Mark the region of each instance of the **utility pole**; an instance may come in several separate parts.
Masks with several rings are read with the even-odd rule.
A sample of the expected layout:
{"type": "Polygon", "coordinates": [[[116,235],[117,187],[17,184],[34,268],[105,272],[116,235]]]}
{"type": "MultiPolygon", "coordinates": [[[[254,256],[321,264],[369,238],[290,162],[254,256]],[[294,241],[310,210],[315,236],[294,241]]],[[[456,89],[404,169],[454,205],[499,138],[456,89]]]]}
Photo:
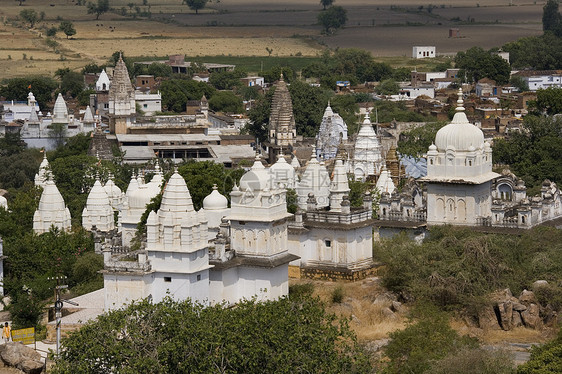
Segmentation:
{"type": "Polygon", "coordinates": [[[54,290],[55,294],[55,303],[54,303],[56,322],[56,355],[58,359],[60,351],[61,333],[61,319],[62,315],[63,301],[73,305],[78,306],[78,304],[74,302],[67,300],[61,300],[60,295],[60,290],[68,288],[68,285],[64,284],[61,284],[63,280],[67,280],[67,276],[57,276],[46,278],[49,280],[56,280],[57,285],[54,290]]]}

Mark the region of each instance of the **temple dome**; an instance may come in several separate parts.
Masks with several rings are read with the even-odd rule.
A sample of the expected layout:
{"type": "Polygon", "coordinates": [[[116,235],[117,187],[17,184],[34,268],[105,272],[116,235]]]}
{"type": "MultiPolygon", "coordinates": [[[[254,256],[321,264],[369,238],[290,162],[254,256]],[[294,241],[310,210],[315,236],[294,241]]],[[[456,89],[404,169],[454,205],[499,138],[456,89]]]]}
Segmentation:
{"type": "Polygon", "coordinates": [[[162,197],[162,201],[160,209],[158,213],[159,215],[163,212],[193,212],[194,208],[190,194],[184,178],[176,171],[170,178],[165,187],[162,197]]]}
{"type": "Polygon", "coordinates": [[[40,199],[38,210],[43,211],[57,211],[62,210],[63,212],[66,208],[64,200],[58,189],[55,184],[53,180],[47,180],[43,187],[43,192],[40,199]]]}
{"type": "Polygon", "coordinates": [[[0,207],[2,207],[7,210],[8,209],[7,200],[4,196],[0,195],[0,207]]]}
{"type": "Polygon", "coordinates": [[[295,172],[294,167],[287,163],[285,157],[281,154],[280,154],[276,163],[273,164],[269,169],[272,176],[273,180],[276,184],[274,187],[290,188],[294,188],[295,172]]]}
{"type": "Polygon", "coordinates": [[[96,209],[104,209],[108,206],[110,206],[110,202],[107,194],[99,179],[96,180],[88,196],[86,205],[89,210],[96,209]]]}
{"type": "Polygon", "coordinates": [[[250,191],[264,190],[269,187],[270,173],[264,166],[260,160],[259,154],[257,155],[254,163],[250,170],[242,176],[239,183],[241,191],[252,190],[250,191]]]}
{"type": "Polygon", "coordinates": [[[462,96],[462,90],[459,90],[459,98],[457,101],[458,105],[452,122],[439,130],[436,135],[435,144],[440,152],[444,152],[450,147],[454,148],[455,151],[469,151],[471,146],[477,149],[482,149],[484,146],[484,134],[479,128],[469,122],[464,111],[462,96]]]}
{"type": "Polygon", "coordinates": [[[228,201],[226,197],[218,192],[218,188],[217,188],[216,183],[213,187],[213,191],[209,195],[204,198],[203,203],[203,208],[206,210],[220,210],[228,208],[228,201]]]}
{"type": "Polygon", "coordinates": [[[53,123],[59,123],[64,124],[68,123],[68,109],[65,101],[61,93],[59,93],[55,102],[52,119],[53,123]]]}

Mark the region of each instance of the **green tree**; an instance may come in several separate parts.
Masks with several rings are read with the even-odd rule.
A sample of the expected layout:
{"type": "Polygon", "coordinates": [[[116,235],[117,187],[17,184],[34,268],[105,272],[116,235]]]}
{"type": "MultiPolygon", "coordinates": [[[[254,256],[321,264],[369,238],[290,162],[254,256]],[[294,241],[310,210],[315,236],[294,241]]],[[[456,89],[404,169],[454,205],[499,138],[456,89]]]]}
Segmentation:
{"type": "Polygon", "coordinates": [[[72,36],[76,34],[76,30],[74,27],[73,23],[70,21],[62,21],[59,26],[59,29],[67,36],[67,40],[70,36],[72,36]]]}
{"type": "Polygon", "coordinates": [[[183,3],[186,4],[191,10],[195,10],[196,14],[198,14],[198,11],[204,8],[206,8],[205,7],[209,1],[210,0],[183,0],[182,4],[183,3]]]}
{"type": "Polygon", "coordinates": [[[316,135],[322,120],[323,113],[328,101],[327,94],[321,88],[313,87],[302,81],[297,80],[292,83],[289,88],[293,105],[293,111],[295,119],[297,134],[312,137],[316,135]]]}
{"type": "Polygon", "coordinates": [[[469,82],[476,82],[483,78],[488,78],[493,80],[500,85],[508,83],[511,71],[509,63],[499,56],[486,51],[480,47],[473,47],[465,52],[458,52],[455,58],[456,67],[462,70],[459,74],[459,76],[466,75],[469,82]]]}
{"type": "Polygon", "coordinates": [[[87,14],[95,14],[96,16],[96,20],[98,20],[101,15],[109,11],[110,7],[109,6],[109,0],[97,0],[97,3],[88,2],[87,7],[87,14]]]}
{"type": "Polygon", "coordinates": [[[400,137],[398,144],[398,152],[402,155],[413,157],[417,159],[421,158],[428,150],[429,146],[434,142],[435,136],[438,130],[446,124],[443,122],[435,122],[431,123],[428,123],[424,125],[405,132],[400,137]]]}
{"type": "Polygon", "coordinates": [[[177,302],[169,298],[155,305],[143,300],[123,310],[113,311],[99,317],[97,321],[86,325],[63,341],[63,348],[54,370],[55,374],[74,373],[93,373],[102,372],[109,366],[116,372],[181,372],[204,373],[216,372],[231,373],[372,373],[369,361],[345,322],[338,323],[335,316],[326,313],[323,306],[315,299],[283,299],[276,301],[257,302],[253,300],[240,302],[234,309],[222,304],[207,307],[187,301],[177,302]],[[118,337],[114,331],[125,332],[118,337]]]}
{"type": "Polygon", "coordinates": [[[211,193],[214,184],[216,184],[219,192],[224,196],[229,197],[233,187],[239,180],[244,172],[243,169],[238,169],[226,170],[222,164],[218,164],[211,161],[202,161],[188,160],[186,163],[179,166],[178,171],[185,179],[193,201],[194,206],[197,210],[202,207],[202,203],[204,198],[211,193]]]}
{"type": "Polygon", "coordinates": [[[559,0],[548,0],[543,8],[543,16],[542,18],[543,30],[545,33],[550,32],[557,36],[562,36],[562,17],[558,11],[559,7],[559,0]]]}
{"type": "Polygon", "coordinates": [[[205,95],[209,100],[214,95],[216,90],[211,86],[203,82],[199,82],[189,79],[169,79],[162,82],[160,86],[160,91],[162,95],[162,106],[163,110],[179,112],[185,111],[187,100],[200,100],[205,95]]]}
{"type": "Polygon", "coordinates": [[[562,113],[562,88],[550,87],[546,89],[541,89],[537,91],[537,96],[536,105],[538,110],[547,114],[550,115],[558,114],[562,113]]]}
{"type": "Polygon", "coordinates": [[[171,66],[165,64],[159,63],[154,63],[149,65],[148,66],[148,74],[152,75],[155,77],[170,77],[172,74],[172,70],[171,66]]]}
{"type": "Polygon", "coordinates": [[[323,6],[323,10],[326,10],[326,8],[332,5],[334,1],[335,0],[320,0],[320,4],[323,6]]]}
{"type": "MultiPolygon", "coordinates": [[[[20,146],[8,146],[9,153],[11,154],[0,157],[0,188],[6,189],[13,188],[20,189],[26,184],[24,183],[33,181],[35,173],[36,173],[39,166],[38,156],[39,151],[35,149],[23,150],[15,152],[16,149],[20,149],[20,146]]],[[[7,133],[6,137],[11,138],[12,134],[7,133]]],[[[0,142],[4,142],[6,138],[0,138],[0,142]]],[[[4,151],[3,146],[1,151],[4,151]]]]}
{"type": "Polygon", "coordinates": [[[36,11],[32,9],[25,9],[21,11],[20,12],[20,17],[25,21],[29,23],[31,29],[34,27],[35,23],[37,23],[39,19],[39,17],[36,11]]]}
{"type": "Polygon", "coordinates": [[[216,111],[232,113],[243,113],[244,111],[243,103],[241,98],[237,96],[231,91],[220,91],[216,93],[208,100],[210,110],[216,111]]]}
{"type": "Polygon", "coordinates": [[[58,30],[55,26],[48,28],[46,31],[46,36],[49,37],[55,37],[58,30]]]}
{"type": "Polygon", "coordinates": [[[380,84],[376,87],[376,91],[378,94],[387,95],[395,95],[399,93],[400,88],[398,84],[395,80],[391,79],[387,79],[380,82],[380,84]]]}
{"type": "Polygon", "coordinates": [[[248,111],[249,122],[242,131],[250,134],[262,142],[267,140],[268,136],[268,127],[272,98],[276,87],[272,87],[266,94],[261,96],[255,101],[253,107],[248,111]]]}
{"type": "Polygon", "coordinates": [[[508,43],[502,46],[502,50],[510,53],[510,60],[514,68],[523,69],[525,68],[539,70],[562,69],[562,38],[557,36],[550,32],[548,32],[541,36],[533,37],[521,38],[514,42],[508,43]]]}
{"type": "Polygon", "coordinates": [[[477,345],[476,341],[469,338],[461,337],[448,325],[448,317],[443,313],[430,306],[426,306],[422,316],[415,322],[411,321],[409,325],[403,330],[396,331],[390,334],[391,341],[385,348],[385,354],[390,360],[386,373],[407,373],[420,374],[426,372],[431,367],[432,361],[441,359],[445,357],[450,353],[455,352],[466,347],[474,347],[477,345]]]}
{"type": "Polygon", "coordinates": [[[333,6],[320,13],[317,18],[318,22],[323,28],[323,32],[326,34],[333,34],[337,29],[341,28],[346,24],[347,20],[347,11],[343,7],[339,6],[333,6]]]}
{"type": "Polygon", "coordinates": [[[562,167],[558,160],[562,150],[562,144],[559,137],[562,132],[562,119],[553,117],[539,117],[527,114],[523,124],[525,131],[512,133],[508,139],[494,142],[493,155],[493,160],[498,163],[508,164],[513,172],[525,181],[528,188],[527,194],[532,196],[532,191],[538,192],[543,181],[548,178],[557,182],[562,181],[562,167]]]}
{"type": "Polygon", "coordinates": [[[238,86],[241,86],[242,82],[239,79],[248,76],[244,70],[236,69],[232,71],[216,72],[211,74],[209,78],[209,83],[219,90],[230,90],[238,86]]]}
{"type": "Polygon", "coordinates": [[[0,87],[0,96],[3,96],[10,100],[26,101],[29,92],[32,91],[40,108],[44,110],[49,102],[52,100],[52,94],[58,86],[58,84],[53,78],[41,76],[27,76],[29,77],[17,78],[13,78],[3,81],[0,87]]]}
{"type": "Polygon", "coordinates": [[[516,75],[512,75],[509,83],[515,87],[521,92],[524,92],[529,91],[529,87],[526,81],[523,77],[516,75]]]}
{"type": "Polygon", "coordinates": [[[64,73],[61,77],[61,93],[64,95],[69,95],[74,98],[75,98],[83,91],[85,87],[83,75],[77,72],[69,71],[64,73]]]}

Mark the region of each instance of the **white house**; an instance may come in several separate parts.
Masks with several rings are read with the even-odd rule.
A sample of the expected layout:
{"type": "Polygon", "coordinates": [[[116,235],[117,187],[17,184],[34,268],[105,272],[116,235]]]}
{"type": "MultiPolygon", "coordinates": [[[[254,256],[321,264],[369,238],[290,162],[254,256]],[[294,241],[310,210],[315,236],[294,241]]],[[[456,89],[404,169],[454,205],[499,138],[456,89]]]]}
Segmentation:
{"type": "Polygon", "coordinates": [[[412,50],[412,58],[418,59],[425,58],[432,58],[436,57],[436,47],[434,46],[414,46],[412,50]]]}

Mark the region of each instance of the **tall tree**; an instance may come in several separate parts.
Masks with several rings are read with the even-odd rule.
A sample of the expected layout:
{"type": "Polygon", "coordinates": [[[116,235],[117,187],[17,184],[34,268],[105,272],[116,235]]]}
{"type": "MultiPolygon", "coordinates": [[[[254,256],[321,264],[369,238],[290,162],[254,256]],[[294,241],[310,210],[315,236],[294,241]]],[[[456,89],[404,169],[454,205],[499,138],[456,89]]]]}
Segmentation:
{"type": "Polygon", "coordinates": [[[204,373],[369,373],[373,371],[366,355],[346,323],[338,323],[336,317],[327,313],[319,300],[309,297],[286,298],[276,301],[258,302],[254,300],[240,302],[234,309],[222,304],[206,307],[187,301],[176,302],[169,298],[158,304],[142,301],[122,310],[113,311],[99,317],[97,321],[86,325],[63,341],[63,348],[54,370],[55,374],[106,372],[109,367],[113,372],[204,373]]]}
{"type": "Polygon", "coordinates": [[[20,12],[20,16],[22,19],[30,24],[30,28],[34,28],[35,23],[37,23],[39,19],[39,17],[36,11],[32,9],[25,9],[21,11],[20,12]]]}
{"type": "Polygon", "coordinates": [[[511,68],[508,62],[496,54],[492,54],[490,51],[486,51],[480,47],[473,47],[465,52],[458,52],[455,58],[456,67],[462,70],[459,74],[459,76],[465,73],[469,82],[476,82],[483,78],[488,78],[493,80],[500,85],[508,83],[510,76],[511,68]]]}
{"type": "Polygon", "coordinates": [[[551,32],[558,36],[562,36],[562,17],[558,11],[559,7],[559,0],[548,0],[543,9],[543,18],[542,16],[543,30],[545,32],[551,32]]]}
{"type": "Polygon", "coordinates": [[[205,7],[210,0],[183,0],[183,4],[184,2],[191,10],[195,10],[196,14],[198,14],[198,11],[201,9],[205,8],[205,7]]]}
{"type": "Polygon", "coordinates": [[[323,32],[326,34],[332,34],[338,29],[344,26],[347,21],[347,11],[343,7],[339,6],[333,6],[322,12],[318,16],[318,22],[323,28],[323,32]]]}
{"type": "Polygon", "coordinates": [[[96,16],[96,20],[98,20],[101,15],[109,11],[109,0],[97,0],[97,3],[95,3],[89,2],[87,6],[87,13],[90,14],[95,14],[96,16]]]}
{"type": "Polygon", "coordinates": [[[62,21],[59,26],[59,29],[67,36],[67,40],[70,36],[72,36],[76,34],[76,30],[72,22],[70,21],[62,21]]]}
{"type": "Polygon", "coordinates": [[[326,8],[332,5],[334,1],[335,0],[320,0],[320,4],[323,6],[323,10],[326,10],[326,8]]]}

